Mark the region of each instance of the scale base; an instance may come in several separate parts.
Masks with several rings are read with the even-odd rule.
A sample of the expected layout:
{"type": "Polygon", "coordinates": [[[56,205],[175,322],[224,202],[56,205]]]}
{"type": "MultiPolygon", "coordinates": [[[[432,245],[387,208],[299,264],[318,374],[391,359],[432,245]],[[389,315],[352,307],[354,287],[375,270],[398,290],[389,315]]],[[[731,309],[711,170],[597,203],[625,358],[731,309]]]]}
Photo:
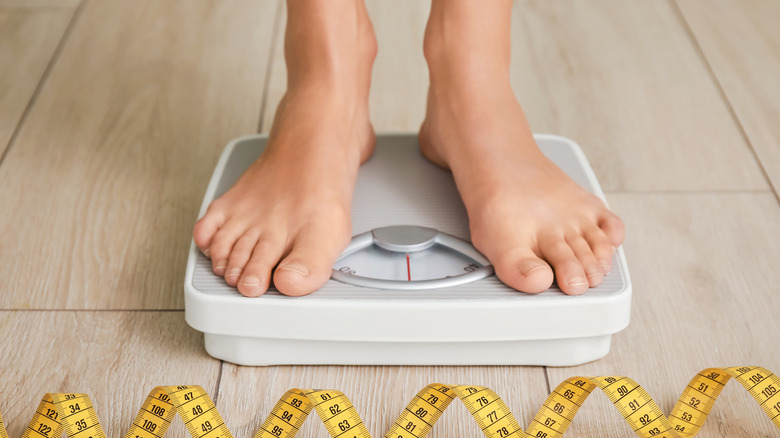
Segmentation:
{"type": "Polygon", "coordinates": [[[525,365],[568,366],[593,361],[606,356],[610,349],[611,335],[605,335],[581,338],[514,341],[447,342],[368,342],[322,341],[245,337],[204,333],[206,351],[213,357],[241,365],[263,366],[274,365],[454,365],[525,365]],[[281,364],[277,358],[284,358],[281,364]]]}
{"type": "MultiPolygon", "coordinates": [[[[314,293],[301,297],[287,297],[272,288],[259,298],[244,297],[212,272],[212,263],[191,244],[185,279],[185,317],[190,326],[204,333],[206,351],[214,357],[241,365],[327,364],[362,365],[521,365],[572,366],[596,360],[608,354],[611,336],[628,326],[631,310],[631,284],[622,247],[613,256],[613,268],[600,285],[579,296],[567,296],[554,285],[547,291],[532,295],[515,291],[492,276],[465,284],[425,290],[378,289],[343,283],[332,279],[314,293]]],[[[408,225],[431,228],[466,241],[470,241],[467,215],[450,172],[431,164],[421,155],[415,134],[379,134],[374,155],[362,165],[357,178],[351,214],[353,236],[387,226],[408,225]]],[[[268,136],[254,135],[233,140],[224,150],[204,197],[201,216],[211,202],[227,190],[264,149],[268,136]]],[[[558,136],[536,135],[536,141],[543,153],[585,189],[603,199],[604,195],[580,147],[572,141],[558,136]]]]}

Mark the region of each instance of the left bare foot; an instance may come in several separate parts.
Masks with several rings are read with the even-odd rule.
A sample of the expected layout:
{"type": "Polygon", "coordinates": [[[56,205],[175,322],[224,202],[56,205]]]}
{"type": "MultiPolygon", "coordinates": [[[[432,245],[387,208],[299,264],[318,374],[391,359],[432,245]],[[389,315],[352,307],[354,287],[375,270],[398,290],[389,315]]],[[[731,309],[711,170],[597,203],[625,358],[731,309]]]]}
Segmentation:
{"type": "Polygon", "coordinates": [[[441,32],[430,21],[426,37],[426,51],[431,77],[427,114],[419,135],[422,151],[428,159],[451,170],[468,212],[473,243],[493,264],[500,279],[509,286],[523,292],[536,293],[549,289],[555,277],[561,290],[568,294],[580,294],[600,284],[610,270],[613,251],[624,239],[623,223],[600,199],[581,188],[540,152],[534,140],[522,109],[515,97],[509,81],[508,60],[500,60],[503,65],[492,65],[491,53],[482,58],[457,43],[451,51],[449,45],[457,39],[440,38],[441,32]]]}

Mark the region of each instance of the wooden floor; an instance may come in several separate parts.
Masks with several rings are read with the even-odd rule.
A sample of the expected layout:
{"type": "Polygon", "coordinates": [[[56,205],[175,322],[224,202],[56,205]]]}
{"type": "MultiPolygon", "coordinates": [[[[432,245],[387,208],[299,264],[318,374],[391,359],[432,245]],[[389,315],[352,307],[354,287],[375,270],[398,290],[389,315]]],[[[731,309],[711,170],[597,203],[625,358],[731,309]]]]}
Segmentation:
{"type": "MultiPolygon", "coordinates": [[[[270,0],[192,1],[0,0],[0,333],[0,410],[12,437],[20,436],[44,392],[89,392],[110,437],[125,433],[150,388],[164,384],[199,384],[207,388],[236,437],[251,437],[283,391],[292,387],[333,387],[347,392],[375,436],[381,436],[417,390],[432,381],[486,385],[497,391],[526,426],[553,386],[572,375],[624,374],[640,382],[668,413],[691,376],[708,366],[760,365],[780,373],[780,203],[780,1],[694,0],[641,2],[591,1],[519,1],[514,9],[513,84],[535,131],[572,137],[584,147],[615,211],[624,218],[629,233],[624,246],[634,284],[632,324],[616,336],[609,357],[580,367],[373,367],[309,366],[245,368],[214,360],[204,352],[201,335],[184,323],[182,287],[187,250],[201,198],[220,151],[230,138],[269,129],[274,109],[286,85],[282,54],[284,5],[270,0]]],[[[420,46],[429,4],[417,0],[371,1],[369,6],[380,42],[371,98],[373,120],[378,131],[416,130],[423,116],[428,76],[420,46]]],[[[729,384],[700,435],[704,437],[780,436],[750,396],[737,384],[729,384]]],[[[587,402],[566,436],[629,437],[633,433],[602,394],[587,402]]],[[[477,426],[456,402],[433,430],[432,436],[482,436],[477,426]]],[[[312,418],[300,436],[327,436],[322,424],[312,418]]],[[[170,436],[185,436],[180,421],[170,436]]]]}

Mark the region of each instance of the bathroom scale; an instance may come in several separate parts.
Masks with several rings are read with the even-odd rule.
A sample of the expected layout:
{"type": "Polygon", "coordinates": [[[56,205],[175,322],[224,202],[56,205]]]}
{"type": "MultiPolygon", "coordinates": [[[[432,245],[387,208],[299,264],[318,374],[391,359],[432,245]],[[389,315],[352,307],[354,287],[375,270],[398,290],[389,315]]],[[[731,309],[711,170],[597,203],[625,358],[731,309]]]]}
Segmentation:
{"type": "MultiPolygon", "coordinates": [[[[612,335],[629,325],[632,288],[622,248],[613,253],[613,267],[601,285],[578,296],[568,296],[555,286],[539,294],[525,294],[505,286],[494,274],[488,260],[470,244],[468,218],[450,172],[427,161],[420,152],[416,135],[408,134],[379,134],[374,154],[359,170],[352,206],[352,240],[335,264],[331,278],[321,289],[303,297],[287,297],[272,288],[260,297],[246,298],[213,273],[210,261],[191,243],[185,278],[185,316],[189,326],[204,333],[205,349],[212,357],[243,365],[316,364],[409,365],[526,365],[569,366],[596,360],[608,354],[612,335]]],[[[221,155],[206,192],[200,212],[201,217],[210,203],[225,192],[262,152],[268,136],[254,135],[231,140],[221,155]]],[[[603,193],[581,148],[569,139],[551,135],[535,135],[540,150],[583,187],[604,200],[603,193]]]]}

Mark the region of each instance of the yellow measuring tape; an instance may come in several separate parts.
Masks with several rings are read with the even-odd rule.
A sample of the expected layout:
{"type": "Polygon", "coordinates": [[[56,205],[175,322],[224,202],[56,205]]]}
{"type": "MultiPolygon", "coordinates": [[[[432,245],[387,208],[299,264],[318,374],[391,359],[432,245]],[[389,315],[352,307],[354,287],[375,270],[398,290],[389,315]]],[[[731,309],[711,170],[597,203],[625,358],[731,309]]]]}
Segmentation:
{"type": "MultiPolygon", "coordinates": [[[[707,368],[694,377],[667,418],[645,390],[630,378],[615,376],[589,377],[572,377],[560,384],[548,398],[533,420],[527,431],[523,431],[503,401],[487,387],[434,384],[428,385],[416,395],[386,434],[386,438],[420,438],[426,435],[449,404],[457,397],[462,401],[488,438],[522,437],[553,438],[562,436],[587,397],[597,386],[607,395],[639,437],[693,437],[701,428],[724,385],[733,377],[747,389],[774,423],[780,430],[780,378],[762,367],[707,368]]],[[[199,386],[164,386],[155,388],[147,398],[125,438],[159,438],[164,435],[177,412],[194,438],[233,438],[208,394],[199,386]]],[[[312,409],[316,411],[332,437],[353,438],[371,438],[369,433],[353,405],[344,394],[336,390],[310,389],[291,389],[281,398],[254,438],[282,438],[295,436],[312,409]]],[[[69,438],[106,438],[97,418],[94,407],[86,394],[46,394],[22,438],[59,438],[64,430],[69,438]]],[[[0,438],[8,437],[0,417],[0,438]]]]}

